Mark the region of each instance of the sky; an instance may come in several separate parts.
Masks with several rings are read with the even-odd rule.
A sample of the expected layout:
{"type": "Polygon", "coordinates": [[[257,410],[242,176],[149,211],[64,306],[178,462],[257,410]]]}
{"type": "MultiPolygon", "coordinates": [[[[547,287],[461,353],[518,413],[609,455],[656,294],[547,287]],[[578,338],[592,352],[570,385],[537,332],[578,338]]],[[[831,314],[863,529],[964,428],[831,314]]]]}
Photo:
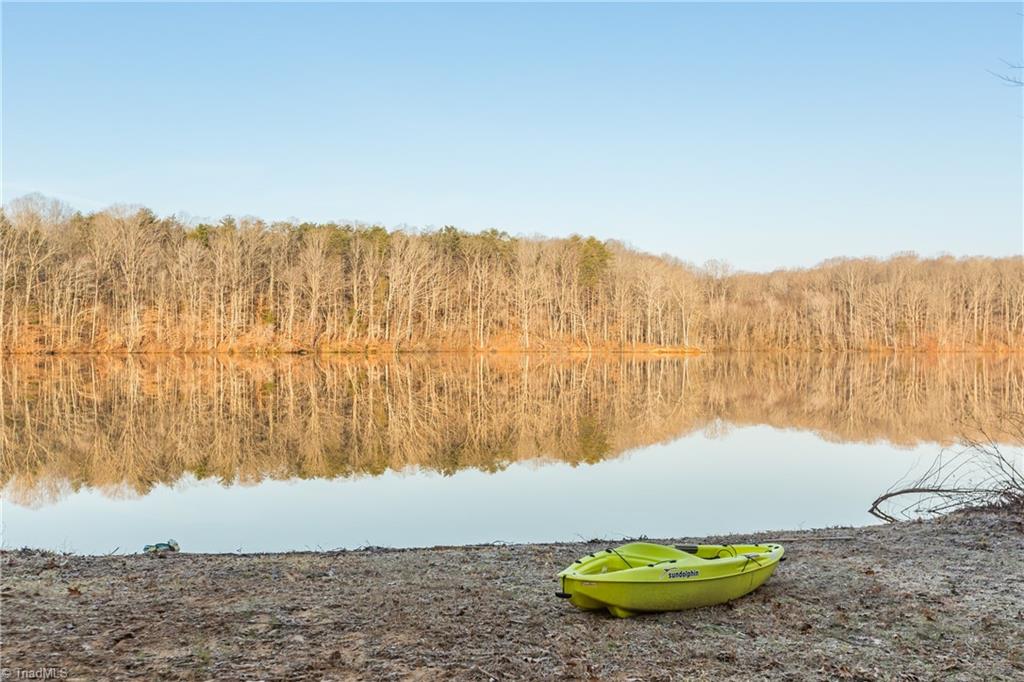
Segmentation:
{"type": "Polygon", "coordinates": [[[885,256],[902,251],[935,254],[1010,256],[1024,250],[1022,219],[1022,88],[1008,87],[989,71],[1008,71],[1002,61],[1023,62],[1021,4],[374,4],[4,4],[2,8],[2,200],[37,191],[89,212],[116,203],[144,204],[160,214],[184,213],[196,219],[251,215],[269,219],[352,220],[425,229],[450,224],[470,231],[495,227],[517,235],[593,235],[698,264],[716,258],[746,271],[809,266],[831,257],[885,256]]]}

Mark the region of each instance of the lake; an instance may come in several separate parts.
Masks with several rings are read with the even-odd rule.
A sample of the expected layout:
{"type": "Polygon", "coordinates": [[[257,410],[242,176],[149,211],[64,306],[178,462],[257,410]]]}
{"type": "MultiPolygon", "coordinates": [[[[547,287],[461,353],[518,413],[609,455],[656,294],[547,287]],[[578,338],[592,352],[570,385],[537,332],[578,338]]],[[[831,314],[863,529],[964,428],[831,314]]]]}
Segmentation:
{"type": "Polygon", "coordinates": [[[692,356],[492,354],[414,354],[375,358],[356,356],[14,356],[0,357],[0,452],[4,548],[36,547],[88,553],[133,552],[150,542],[177,539],[185,552],[272,551],[637,537],[690,537],[708,534],[872,523],[867,510],[874,497],[926,466],[965,429],[982,425],[998,437],[1001,414],[1024,411],[1024,361],[1013,355],[774,354],[692,356]]]}

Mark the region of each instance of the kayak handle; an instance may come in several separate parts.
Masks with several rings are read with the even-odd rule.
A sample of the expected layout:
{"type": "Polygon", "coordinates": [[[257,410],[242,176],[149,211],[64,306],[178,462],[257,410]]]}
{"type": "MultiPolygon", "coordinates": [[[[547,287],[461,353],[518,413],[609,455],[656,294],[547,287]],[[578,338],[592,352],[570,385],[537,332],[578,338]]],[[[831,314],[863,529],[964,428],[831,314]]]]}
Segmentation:
{"type": "Polygon", "coordinates": [[[555,596],[559,598],[565,599],[569,599],[573,596],[572,595],[568,593],[559,591],[555,593],[555,596]]]}
{"type": "Polygon", "coordinates": [[[681,551],[691,554],[697,554],[698,550],[698,545],[675,545],[675,548],[681,551]]]}

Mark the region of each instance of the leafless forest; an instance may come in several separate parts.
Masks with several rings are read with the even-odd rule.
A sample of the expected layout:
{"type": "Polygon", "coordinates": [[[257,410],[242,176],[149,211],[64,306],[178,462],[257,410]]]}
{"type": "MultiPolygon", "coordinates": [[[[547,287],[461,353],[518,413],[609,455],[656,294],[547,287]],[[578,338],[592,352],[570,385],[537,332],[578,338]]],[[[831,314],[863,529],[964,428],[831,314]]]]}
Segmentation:
{"type": "Polygon", "coordinates": [[[437,350],[475,349],[914,350],[1021,349],[1024,345],[1024,258],[921,258],[906,254],[885,260],[835,259],[813,268],[760,274],[733,273],[721,262],[697,267],[672,258],[639,253],[622,244],[577,237],[566,239],[514,238],[494,230],[472,235],[450,227],[428,232],[388,231],[378,226],[266,222],[248,218],[194,226],[175,218],[159,218],[147,209],[117,207],[84,216],[57,202],[32,195],[11,202],[0,217],[0,352],[178,351],[437,350]]]}
{"type": "Polygon", "coordinates": [[[130,496],[190,474],[229,482],[377,474],[413,466],[448,473],[469,467],[489,471],[519,460],[548,459],[573,463],[596,462],[644,445],[669,441],[697,430],[716,435],[735,426],[760,424],[811,431],[831,441],[886,441],[908,446],[923,442],[952,443],[972,424],[983,425],[1000,439],[1020,437],[1002,433],[1003,414],[1024,411],[1024,362],[1017,354],[741,354],[680,357],[507,354],[407,354],[369,359],[344,355],[256,357],[215,355],[159,356],[41,356],[10,358],[0,365],[0,487],[13,499],[27,504],[51,500],[84,485],[130,496]]]}

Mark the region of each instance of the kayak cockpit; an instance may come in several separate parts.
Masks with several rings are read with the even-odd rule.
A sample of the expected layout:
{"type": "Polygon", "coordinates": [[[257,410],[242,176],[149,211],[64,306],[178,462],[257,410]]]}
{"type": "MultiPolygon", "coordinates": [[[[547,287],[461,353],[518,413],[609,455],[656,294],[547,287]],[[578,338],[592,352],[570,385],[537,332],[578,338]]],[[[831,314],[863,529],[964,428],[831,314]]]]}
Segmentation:
{"type": "Polygon", "coordinates": [[[710,561],[767,556],[779,545],[681,545],[669,546],[643,542],[635,542],[593,553],[578,560],[566,570],[572,570],[581,575],[603,574],[665,564],[675,564],[698,565],[710,561]]]}

